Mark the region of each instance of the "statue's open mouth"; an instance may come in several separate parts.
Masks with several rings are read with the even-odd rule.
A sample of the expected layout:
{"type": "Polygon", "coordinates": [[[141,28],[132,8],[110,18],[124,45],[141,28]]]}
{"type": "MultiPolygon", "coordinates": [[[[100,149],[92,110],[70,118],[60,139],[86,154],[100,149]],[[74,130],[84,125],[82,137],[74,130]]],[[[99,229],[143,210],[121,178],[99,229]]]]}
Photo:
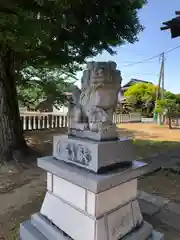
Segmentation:
{"type": "Polygon", "coordinates": [[[92,82],[103,82],[104,80],[104,76],[103,75],[101,76],[97,76],[92,78],[92,82]]]}

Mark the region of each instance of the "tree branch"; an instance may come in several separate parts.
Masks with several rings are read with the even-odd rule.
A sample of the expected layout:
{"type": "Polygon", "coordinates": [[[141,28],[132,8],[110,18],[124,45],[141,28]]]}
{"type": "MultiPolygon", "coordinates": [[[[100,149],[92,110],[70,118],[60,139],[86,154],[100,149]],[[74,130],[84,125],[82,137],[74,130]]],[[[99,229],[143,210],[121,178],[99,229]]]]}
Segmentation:
{"type": "Polygon", "coordinates": [[[1,13],[12,14],[18,16],[18,14],[14,11],[8,8],[2,7],[0,5],[0,11],[1,13]]]}

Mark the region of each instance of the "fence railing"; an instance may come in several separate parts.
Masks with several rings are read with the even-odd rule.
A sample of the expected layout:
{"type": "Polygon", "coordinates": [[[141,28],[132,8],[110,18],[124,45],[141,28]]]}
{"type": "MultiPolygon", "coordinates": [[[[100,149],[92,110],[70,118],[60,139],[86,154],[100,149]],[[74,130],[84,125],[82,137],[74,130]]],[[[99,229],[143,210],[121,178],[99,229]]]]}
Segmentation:
{"type": "MultiPolygon", "coordinates": [[[[36,130],[51,129],[61,128],[68,127],[68,118],[67,114],[58,113],[54,113],[48,112],[50,113],[30,112],[21,112],[20,115],[21,115],[21,119],[24,131],[36,130]]],[[[117,124],[121,123],[136,122],[141,122],[141,115],[138,113],[132,113],[128,114],[114,114],[113,118],[113,122],[117,124]]]]}
{"type": "Polygon", "coordinates": [[[30,130],[36,130],[51,129],[67,127],[68,125],[68,116],[64,114],[48,113],[29,112],[25,112],[20,114],[21,116],[21,121],[23,126],[23,130],[27,131],[30,130]]]}
{"type": "MultiPolygon", "coordinates": [[[[172,128],[180,128],[180,117],[176,117],[178,118],[172,118],[171,120],[171,124],[172,128]]],[[[169,119],[167,118],[166,117],[164,123],[168,125],[169,125],[169,119]]]]}
{"type": "Polygon", "coordinates": [[[138,122],[141,122],[141,115],[140,113],[136,113],[122,114],[118,114],[114,113],[113,118],[113,122],[117,124],[122,123],[138,122]]]}

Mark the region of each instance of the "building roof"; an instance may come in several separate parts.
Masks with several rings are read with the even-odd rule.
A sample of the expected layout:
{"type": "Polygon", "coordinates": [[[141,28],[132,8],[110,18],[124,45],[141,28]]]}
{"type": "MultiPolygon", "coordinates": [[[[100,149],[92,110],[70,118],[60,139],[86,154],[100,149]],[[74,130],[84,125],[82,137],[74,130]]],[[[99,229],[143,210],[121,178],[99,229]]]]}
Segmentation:
{"type": "Polygon", "coordinates": [[[153,83],[148,81],[136,79],[132,78],[130,81],[123,85],[121,89],[124,90],[128,89],[128,88],[134,84],[139,83],[151,83],[151,84],[153,83]]]}

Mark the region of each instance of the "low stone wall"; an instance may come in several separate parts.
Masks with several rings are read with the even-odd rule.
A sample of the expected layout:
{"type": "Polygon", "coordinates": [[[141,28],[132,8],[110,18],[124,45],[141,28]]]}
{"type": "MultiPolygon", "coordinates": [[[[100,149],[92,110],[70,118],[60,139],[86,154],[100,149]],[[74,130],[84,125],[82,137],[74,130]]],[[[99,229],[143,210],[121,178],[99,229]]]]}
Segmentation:
{"type": "Polygon", "coordinates": [[[142,213],[149,217],[153,218],[163,223],[176,230],[176,231],[180,231],[180,204],[177,204],[166,198],[161,197],[154,194],[150,194],[142,191],[140,191],[138,195],[138,198],[140,206],[142,213]]]}

